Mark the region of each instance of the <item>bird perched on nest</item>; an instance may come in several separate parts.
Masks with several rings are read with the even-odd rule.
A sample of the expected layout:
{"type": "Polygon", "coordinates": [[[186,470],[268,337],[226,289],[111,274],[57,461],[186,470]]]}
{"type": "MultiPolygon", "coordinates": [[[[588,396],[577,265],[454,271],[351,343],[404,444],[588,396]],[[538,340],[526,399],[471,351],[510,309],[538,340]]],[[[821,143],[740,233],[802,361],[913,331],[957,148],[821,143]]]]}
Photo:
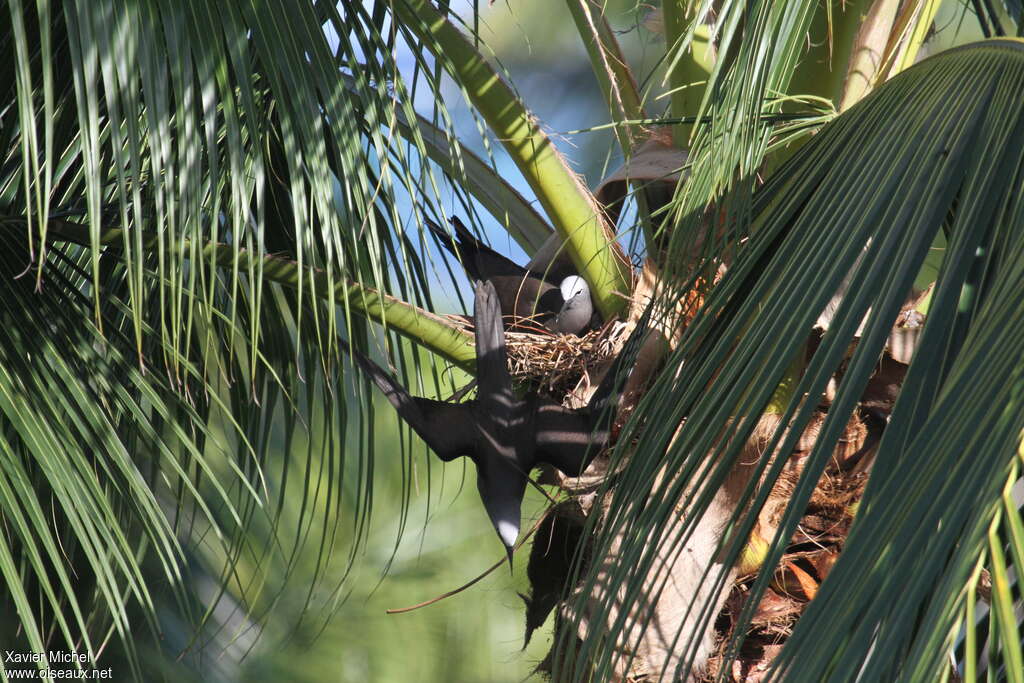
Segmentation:
{"type": "Polygon", "coordinates": [[[535,320],[554,332],[565,334],[579,334],[590,328],[595,317],[595,311],[587,283],[582,277],[574,274],[566,276],[560,273],[558,282],[549,281],[544,273],[522,267],[485,245],[468,230],[456,216],[451,218],[454,237],[445,232],[440,226],[428,219],[426,224],[437,236],[441,244],[461,262],[467,273],[475,281],[489,281],[494,284],[500,304],[502,315],[511,317],[516,321],[535,320]]]}
{"type": "Polygon", "coordinates": [[[386,371],[358,351],[351,349],[354,359],[394,406],[398,413],[443,462],[462,456],[469,457],[476,465],[478,490],[487,513],[512,563],[512,551],[520,531],[521,504],[530,471],[540,463],[551,464],[569,477],[581,474],[593,457],[609,444],[611,410],[606,410],[616,399],[625,377],[619,377],[623,357],[635,354],[635,347],[627,346],[613,364],[585,409],[571,410],[533,393],[521,399],[515,395],[507,364],[505,338],[498,295],[493,283],[485,281],[476,285],[474,318],[477,365],[477,397],[462,403],[451,403],[412,396],[386,371]]]}

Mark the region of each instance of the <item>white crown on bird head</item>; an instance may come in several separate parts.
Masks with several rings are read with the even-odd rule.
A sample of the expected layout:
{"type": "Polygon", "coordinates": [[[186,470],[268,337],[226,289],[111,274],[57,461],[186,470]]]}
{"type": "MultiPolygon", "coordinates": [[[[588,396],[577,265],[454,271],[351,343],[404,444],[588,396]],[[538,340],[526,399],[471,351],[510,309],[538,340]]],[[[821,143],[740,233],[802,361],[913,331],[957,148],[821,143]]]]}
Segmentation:
{"type": "Polygon", "coordinates": [[[560,290],[564,301],[567,301],[580,294],[589,294],[589,287],[586,281],[580,276],[572,275],[565,278],[560,285],[560,290]]]}

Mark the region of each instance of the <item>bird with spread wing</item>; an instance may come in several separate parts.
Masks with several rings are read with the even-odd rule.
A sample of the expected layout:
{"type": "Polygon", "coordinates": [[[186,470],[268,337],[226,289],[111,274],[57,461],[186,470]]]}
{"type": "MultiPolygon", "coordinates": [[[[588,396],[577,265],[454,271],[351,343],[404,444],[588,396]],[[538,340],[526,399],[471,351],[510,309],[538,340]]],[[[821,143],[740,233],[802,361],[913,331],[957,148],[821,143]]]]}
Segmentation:
{"type": "Polygon", "coordinates": [[[354,349],[349,349],[361,369],[381,390],[399,414],[443,462],[462,456],[469,457],[477,467],[477,487],[488,515],[511,561],[520,528],[521,504],[531,469],[544,462],[573,477],[583,473],[590,461],[609,444],[612,407],[626,375],[620,370],[624,357],[634,355],[642,334],[643,319],[584,409],[572,410],[532,392],[523,397],[516,396],[508,368],[501,307],[494,284],[486,280],[476,285],[474,318],[477,365],[477,397],[459,404],[413,396],[380,366],[354,349]]]}

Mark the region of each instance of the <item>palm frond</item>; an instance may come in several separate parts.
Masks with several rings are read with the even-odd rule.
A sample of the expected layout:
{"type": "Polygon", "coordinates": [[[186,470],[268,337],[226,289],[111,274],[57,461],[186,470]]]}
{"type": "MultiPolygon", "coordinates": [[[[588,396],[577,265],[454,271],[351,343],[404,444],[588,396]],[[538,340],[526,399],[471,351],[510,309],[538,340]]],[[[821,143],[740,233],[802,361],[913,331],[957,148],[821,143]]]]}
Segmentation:
{"type": "MultiPolygon", "coordinates": [[[[0,567],[25,626],[20,636],[35,650],[82,641],[91,654],[112,634],[130,654],[134,637],[128,616],[140,610],[158,634],[147,574],[156,565],[186,618],[204,629],[220,599],[236,601],[257,626],[275,602],[267,598],[289,574],[269,572],[271,554],[295,557],[307,543],[329,544],[305,530],[290,540],[278,517],[283,497],[296,496],[313,509],[327,498],[331,529],[343,523],[349,560],[356,558],[373,499],[374,450],[344,444],[371,441],[367,392],[354,394],[354,411],[339,382],[338,330],[368,351],[371,339],[360,312],[417,338],[451,333],[456,363],[467,335],[416,308],[431,305],[426,253],[406,236],[405,203],[440,216],[443,182],[424,142],[391,49],[400,26],[385,27],[379,14],[357,3],[340,9],[327,3],[258,6],[242,2],[100,2],[8,3],[0,27],[0,154],[0,213],[3,217],[6,400],[2,405],[4,482],[0,489],[5,529],[0,567]],[[197,561],[223,584],[219,593],[197,601],[187,565],[197,561]],[[288,451],[306,446],[305,474],[274,477],[279,451],[288,451]],[[400,145],[398,120],[416,143],[400,145]]],[[[435,94],[441,85],[428,69],[413,76],[435,94]]],[[[385,465],[410,471],[411,453],[404,451],[385,465]]],[[[454,197],[471,205],[473,194],[456,188],[454,197]]],[[[436,123],[429,135],[452,134],[436,123]]]]}
{"type": "Polygon", "coordinates": [[[611,317],[626,308],[622,296],[631,286],[628,266],[617,244],[610,236],[599,207],[548,137],[509,86],[457,28],[451,20],[425,0],[407,0],[395,6],[396,16],[419,36],[421,46],[434,54],[442,66],[451,73],[465,94],[479,111],[507,150],[550,218],[577,270],[588,281],[594,302],[604,316],[611,317]]]}
{"type": "MultiPolygon", "coordinates": [[[[809,423],[831,377],[857,339],[838,390],[794,487],[763,569],[751,591],[742,619],[749,619],[883,351],[892,325],[937,234],[946,226],[951,237],[922,339],[886,431],[850,541],[781,655],[775,670],[815,680],[934,678],[950,655],[949,625],[964,608],[964,586],[989,543],[988,530],[1001,506],[1002,490],[1018,452],[1022,427],[1020,369],[1024,363],[1024,323],[1018,303],[1024,288],[1024,218],[1020,189],[1024,171],[1024,111],[1016,94],[1024,87],[1024,44],[1003,39],[941,53],[891,81],[823,129],[755,194],[749,239],[688,330],[678,350],[634,414],[640,416],[621,442],[637,439],[609,498],[595,554],[614,561],[588,570],[581,591],[574,612],[627,637],[562,647],[574,672],[584,671],[589,661],[599,678],[622,666],[652,624],[652,614],[637,599],[671,593],[671,584],[644,585],[661,565],[675,561],[740,458],[765,409],[821,313],[838,290],[846,295],[775,429],[734,505],[728,542],[704,570],[700,599],[690,604],[688,620],[708,626],[715,618],[715,595],[726,589],[730,571],[787,458],[809,423]]],[[[699,635],[661,633],[685,665],[699,649],[699,635]]]]}

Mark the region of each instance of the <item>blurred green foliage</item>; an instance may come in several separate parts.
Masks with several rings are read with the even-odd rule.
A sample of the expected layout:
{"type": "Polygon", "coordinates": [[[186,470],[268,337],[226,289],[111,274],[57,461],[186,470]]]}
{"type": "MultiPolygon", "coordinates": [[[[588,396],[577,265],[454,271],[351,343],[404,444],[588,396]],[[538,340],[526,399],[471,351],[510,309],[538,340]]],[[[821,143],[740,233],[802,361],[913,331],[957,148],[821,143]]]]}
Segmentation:
{"type": "MultiPolygon", "coordinates": [[[[344,552],[337,553],[320,579],[323,587],[311,597],[306,592],[316,572],[316,557],[304,554],[254,650],[243,660],[238,679],[248,681],[510,681],[522,681],[545,654],[551,636],[539,633],[527,651],[520,652],[525,617],[516,590],[526,591],[525,552],[520,550],[512,579],[504,565],[464,592],[410,613],[387,615],[385,610],[417,604],[453,589],[476,577],[504,555],[476,495],[474,467],[465,459],[443,466],[422,448],[415,449],[414,491],[404,520],[399,508],[402,494],[397,416],[382,399],[373,424],[380,453],[393,449],[396,455],[394,466],[376,472],[375,496],[393,496],[394,504],[379,506],[391,516],[380,514],[371,519],[365,551],[357,560],[356,574],[347,578],[344,595],[331,595],[331,588],[340,585],[346,567],[344,552]],[[403,522],[408,528],[397,548],[393,544],[403,522]],[[313,609],[302,617],[308,598],[313,609]]],[[[523,506],[526,525],[539,514],[546,502],[532,490],[523,506]]]]}
{"type": "MultiPolygon", "coordinates": [[[[385,610],[415,605],[463,585],[505,556],[477,496],[474,466],[465,458],[443,465],[403,426],[387,401],[375,393],[373,415],[364,416],[373,432],[378,465],[373,475],[373,496],[382,502],[371,519],[357,520],[349,507],[358,491],[346,491],[340,508],[317,492],[327,491],[326,482],[288,482],[277,529],[259,529],[251,547],[277,546],[273,554],[242,563],[238,583],[265,581],[258,613],[228,615],[231,599],[222,599],[215,616],[222,628],[201,654],[184,661],[191,672],[177,671],[178,676],[201,673],[198,680],[285,681],[523,681],[550,647],[550,628],[536,634],[529,648],[521,653],[525,616],[517,591],[528,592],[525,574],[528,547],[518,552],[513,577],[505,564],[462,593],[409,613],[388,615],[385,610]],[[358,532],[367,539],[349,569],[349,553],[358,532]],[[315,540],[293,555],[289,546],[299,533],[315,540]],[[415,438],[411,462],[404,462],[399,441],[415,438]],[[318,537],[326,538],[324,556],[317,555],[318,537]],[[405,500],[406,478],[412,478],[411,495],[405,500]],[[302,500],[303,489],[315,500],[302,500]]],[[[270,500],[275,500],[288,475],[299,478],[308,468],[307,456],[327,447],[316,423],[309,427],[308,439],[295,439],[289,456],[267,466],[270,500]]],[[[529,529],[548,503],[539,492],[530,489],[524,502],[524,529],[529,529]]],[[[429,354],[423,352],[419,376],[427,395],[451,393],[446,386],[434,392],[429,354]]],[[[357,372],[345,367],[347,391],[368,391],[357,372]]],[[[345,458],[345,482],[359,482],[357,457],[345,458]]],[[[338,448],[366,448],[355,432],[338,448]]],[[[204,565],[220,566],[221,559],[212,555],[204,565]]],[[[321,479],[335,474],[321,469],[321,479]]]]}

